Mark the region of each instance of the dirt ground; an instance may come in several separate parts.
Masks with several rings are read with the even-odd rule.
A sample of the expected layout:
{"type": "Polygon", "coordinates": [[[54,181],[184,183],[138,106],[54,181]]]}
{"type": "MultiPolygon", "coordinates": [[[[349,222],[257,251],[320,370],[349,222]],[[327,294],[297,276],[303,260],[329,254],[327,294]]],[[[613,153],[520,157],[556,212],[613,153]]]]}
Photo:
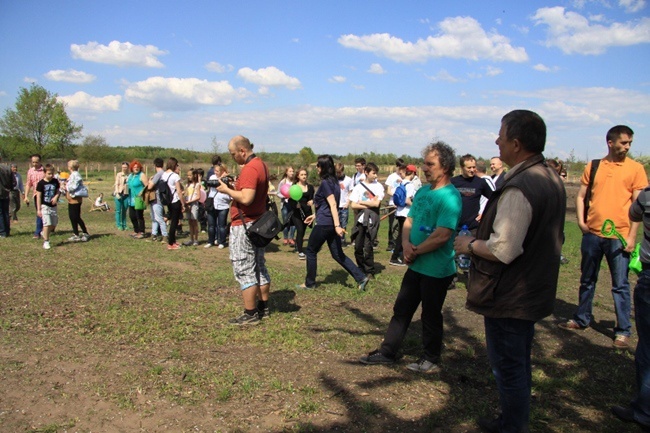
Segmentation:
{"type": "MultiPolygon", "coordinates": [[[[405,372],[403,367],[365,367],[356,362],[358,356],[368,351],[369,347],[357,347],[344,355],[328,347],[328,338],[338,332],[356,332],[353,328],[337,330],[327,329],[328,310],[347,308],[356,319],[376,323],[370,332],[380,338],[390,316],[385,306],[353,305],[344,302],[325,305],[316,298],[300,301],[300,311],[295,314],[297,321],[306,310],[312,313],[310,325],[315,336],[322,335],[322,344],[312,353],[282,352],[269,347],[253,351],[233,341],[215,349],[204,342],[191,340],[173,348],[150,344],[144,347],[92,339],[79,330],[87,329],[80,304],[69,310],[31,311],[29,305],[18,302],[8,292],[31,287],[4,287],[0,296],[0,309],[24,309],[25,323],[1,323],[2,351],[0,355],[0,432],[282,432],[286,431],[395,432],[475,432],[475,416],[496,409],[496,391],[486,361],[481,317],[464,310],[465,290],[460,288],[449,292],[445,306],[445,370],[437,377],[422,377],[405,372]],[[183,372],[188,365],[194,373],[234,371],[233,381],[242,380],[245,371],[256,371],[263,377],[289,377],[296,392],[266,390],[223,400],[214,397],[193,399],[192,375],[183,372]],[[162,394],[156,378],[142,382],[133,381],[132,377],[151,376],[152,364],[173,390],[162,394]],[[466,406],[470,400],[490,402],[468,415],[466,406]],[[36,314],[60,324],[54,329],[41,325],[36,314]],[[118,399],[125,387],[130,388],[128,405],[118,399]],[[300,396],[301,390],[317,389],[311,400],[300,396]],[[309,400],[318,403],[318,411],[310,411],[304,402],[309,400]]],[[[533,367],[543,376],[560,375],[569,368],[592,362],[602,370],[587,371],[581,381],[608,381],[607,365],[615,365],[629,374],[634,369],[632,356],[611,353],[607,322],[600,322],[594,331],[569,335],[557,329],[554,323],[570,314],[575,305],[575,299],[558,299],[556,314],[537,324],[535,350],[558,360],[533,367]]],[[[611,396],[602,395],[603,404],[580,404],[580,397],[564,390],[564,402],[556,392],[539,389],[533,399],[552,409],[551,416],[561,417],[561,421],[550,419],[538,426],[538,431],[637,431],[627,425],[612,423],[606,409],[611,396]]],[[[296,309],[289,293],[277,293],[275,307],[279,313],[296,309]]],[[[206,299],[215,295],[238,296],[236,289],[224,288],[205,294],[206,299]]],[[[630,384],[613,384],[612,393],[631,396],[630,384]]],[[[569,218],[574,218],[575,186],[569,186],[569,218]]],[[[417,320],[411,328],[420,328],[417,320]]],[[[271,256],[269,266],[275,266],[271,256]]]]}

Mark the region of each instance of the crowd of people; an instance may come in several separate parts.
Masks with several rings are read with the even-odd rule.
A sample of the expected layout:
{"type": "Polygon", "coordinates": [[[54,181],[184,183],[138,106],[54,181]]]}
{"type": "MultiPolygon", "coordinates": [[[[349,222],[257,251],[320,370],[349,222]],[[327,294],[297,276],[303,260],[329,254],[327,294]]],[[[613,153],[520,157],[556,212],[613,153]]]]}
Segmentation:
{"type": "MultiPolygon", "coordinates": [[[[265,261],[265,248],[252,242],[248,230],[269,208],[269,194],[279,196],[283,225],[281,245],[291,247],[306,264],[305,282],[296,286],[299,291],[316,288],[317,256],[325,242],[333,259],[353,277],[359,290],[364,290],[378,272],[374,257],[381,220],[388,219],[389,265],[406,267],[388,326],[380,346],[358,360],[365,365],[395,364],[400,357],[400,348],[417,308],[421,306],[422,356],[405,368],[421,374],[440,372],[444,333],[442,308],[448,291],[458,274],[457,256],[469,256],[466,308],[483,316],[488,357],[498,387],[500,414],[479,420],[480,427],[487,432],[528,432],[532,375],[531,352],[536,322],[553,313],[563,246],[566,208],[565,170],[560,161],[545,159],[546,125],[537,113],[518,109],[503,116],[496,144],[500,154],[490,159],[491,176],[487,175],[487,166],[468,153],[457,158],[453,148],[439,140],[422,149],[424,184],[418,177],[418,167],[399,158],[383,186],[378,180],[378,165],[357,157],[353,176],[346,176],[344,165],[323,154],[317,160],[318,186],[310,184],[308,168],[286,167],[277,187],[271,185],[267,166],[253,151],[253,144],[242,135],[231,138],[227,151],[239,166],[239,176],[232,178],[219,156],[215,156],[207,176],[202,169],[188,169],[184,183],[177,159],[154,159],[155,174],[148,179],[139,161],[124,162],[114,181],[115,227],[125,231],[127,212],[133,227],[133,239],[146,237],[144,210],[150,206],[152,240],[165,242],[169,251],[182,248],[176,239],[185,218],[189,231],[186,246],[197,246],[204,223],[207,231],[206,247],[228,248],[234,276],[242,291],[243,313],[229,321],[235,325],[255,325],[270,317],[271,277],[265,261]],[[354,261],[344,253],[348,238],[353,245],[354,261]],[[458,162],[461,174],[453,176],[458,162]],[[306,229],[311,231],[305,244],[306,229]]],[[[590,326],[597,279],[603,255],[607,260],[611,273],[616,320],[612,347],[626,350],[630,345],[632,304],[628,267],[641,221],[645,232],[640,249],[641,269],[634,295],[637,335],[636,361],[638,393],[630,405],[611,408],[618,418],[650,429],[650,189],[644,167],[627,156],[633,139],[633,131],[623,124],[610,129],[606,135],[607,155],[586,164],[576,202],[576,218],[583,235],[580,285],[576,312],[571,319],[558,325],[569,332],[583,331],[590,326]],[[603,232],[606,220],[615,225],[618,236],[603,232]]],[[[41,164],[40,155],[33,155],[24,184],[15,167],[0,166],[0,236],[6,237],[22,201],[28,205],[32,200],[38,211],[34,238],[43,238],[43,248],[50,249],[49,237],[58,224],[57,205],[64,195],[73,232],[70,241],[86,241],[91,237],[81,216],[81,206],[88,193],[78,171],[79,161],[69,161],[67,179],[56,179],[54,167],[41,164]]]]}

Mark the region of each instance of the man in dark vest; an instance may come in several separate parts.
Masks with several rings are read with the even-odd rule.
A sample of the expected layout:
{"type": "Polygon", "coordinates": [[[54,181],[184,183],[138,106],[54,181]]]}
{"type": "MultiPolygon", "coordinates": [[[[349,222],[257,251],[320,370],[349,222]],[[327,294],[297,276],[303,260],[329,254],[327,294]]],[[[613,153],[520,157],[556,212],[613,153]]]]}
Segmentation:
{"type": "Polygon", "coordinates": [[[497,142],[501,159],[512,168],[505,174],[502,186],[494,192],[486,207],[477,231],[476,239],[469,237],[457,237],[454,245],[457,254],[470,254],[472,259],[470,270],[466,308],[484,316],[488,357],[497,383],[500,399],[501,413],[496,419],[480,418],[479,425],[487,432],[527,432],[530,411],[531,373],[531,349],[535,323],[553,312],[559,270],[566,205],[566,194],[563,183],[551,167],[547,166],[543,154],[546,137],[546,125],[538,114],[525,110],[515,110],[503,116],[497,142]]]}

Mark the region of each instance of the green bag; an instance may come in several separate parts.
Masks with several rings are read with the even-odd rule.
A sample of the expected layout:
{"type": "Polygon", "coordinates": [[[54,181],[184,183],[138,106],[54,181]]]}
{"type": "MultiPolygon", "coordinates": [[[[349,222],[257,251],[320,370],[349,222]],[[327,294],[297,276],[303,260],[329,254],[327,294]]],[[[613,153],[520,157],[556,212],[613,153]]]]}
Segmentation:
{"type": "Polygon", "coordinates": [[[134,198],[134,206],[136,210],[145,210],[146,206],[144,201],[142,197],[138,196],[134,198]]]}

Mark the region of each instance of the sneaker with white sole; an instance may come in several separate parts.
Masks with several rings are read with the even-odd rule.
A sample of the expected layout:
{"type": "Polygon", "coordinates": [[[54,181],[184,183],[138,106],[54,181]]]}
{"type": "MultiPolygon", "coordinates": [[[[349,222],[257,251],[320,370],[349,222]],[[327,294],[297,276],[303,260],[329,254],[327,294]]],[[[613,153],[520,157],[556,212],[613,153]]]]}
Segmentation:
{"type": "Polygon", "coordinates": [[[44,241],[43,246],[44,249],[49,250],[51,248],[50,243],[49,241],[44,241]]]}
{"type": "Polygon", "coordinates": [[[68,237],[68,241],[73,242],[77,242],[81,241],[81,239],[78,235],[74,235],[69,238],[68,237]]]}
{"type": "Polygon", "coordinates": [[[409,364],[406,368],[411,371],[419,373],[423,373],[427,374],[436,373],[440,371],[439,365],[423,358],[420,358],[417,362],[409,364]]]}
{"type": "Polygon", "coordinates": [[[89,234],[85,233],[83,233],[80,239],[83,242],[87,242],[89,240],[90,236],[89,234]]]}
{"type": "Polygon", "coordinates": [[[204,248],[208,249],[206,248],[210,248],[214,245],[211,243],[207,243],[204,247],[204,248]]]}
{"type": "Polygon", "coordinates": [[[300,252],[298,253],[298,257],[300,260],[304,260],[306,259],[306,255],[304,253],[300,252]]]}
{"type": "Polygon", "coordinates": [[[219,244],[218,247],[220,249],[224,249],[225,247],[225,245],[223,244],[219,244]]]}
{"type": "Polygon", "coordinates": [[[245,311],[241,316],[234,318],[229,321],[229,324],[234,325],[242,326],[251,325],[258,325],[260,321],[259,315],[257,311],[253,315],[249,315],[245,311]]]}

